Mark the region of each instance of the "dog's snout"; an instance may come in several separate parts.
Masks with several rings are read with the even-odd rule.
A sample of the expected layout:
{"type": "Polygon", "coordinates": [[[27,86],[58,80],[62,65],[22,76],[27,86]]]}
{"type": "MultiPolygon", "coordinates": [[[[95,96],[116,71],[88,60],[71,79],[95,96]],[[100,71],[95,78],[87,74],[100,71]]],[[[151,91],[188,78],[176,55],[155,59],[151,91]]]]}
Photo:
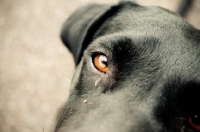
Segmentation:
{"type": "Polygon", "coordinates": [[[151,114],[144,110],[136,110],[138,109],[132,110],[127,110],[123,109],[119,110],[121,108],[115,108],[109,109],[111,108],[98,108],[98,110],[101,109],[101,112],[95,110],[87,113],[87,112],[82,116],[80,116],[81,120],[79,120],[68,122],[69,124],[61,126],[58,132],[85,132],[89,130],[89,131],[94,132],[161,132],[161,124],[158,123],[151,114]]]}
{"type": "MultiPolygon", "coordinates": [[[[116,91],[116,92],[105,95],[96,96],[96,99],[88,99],[88,103],[85,103],[81,100],[77,109],[82,109],[83,113],[79,113],[75,112],[72,114],[70,114],[68,121],[64,122],[60,128],[58,132],[85,132],[89,130],[97,132],[113,132],[111,131],[118,132],[161,132],[161,124],[159,124],[156,119],[153,112],[155,104],[152,98],[144,99],[143,101],[139,101],[135,96],[135,101],[132,94],[128,91],[116,91]]],[[[72,110],[76,112],[76,109],[72,110]]],[[[94,96],[90,98],[95,98],[94,96]]],[[[67,111],[70,112],[70,110],[67,111]]]]}

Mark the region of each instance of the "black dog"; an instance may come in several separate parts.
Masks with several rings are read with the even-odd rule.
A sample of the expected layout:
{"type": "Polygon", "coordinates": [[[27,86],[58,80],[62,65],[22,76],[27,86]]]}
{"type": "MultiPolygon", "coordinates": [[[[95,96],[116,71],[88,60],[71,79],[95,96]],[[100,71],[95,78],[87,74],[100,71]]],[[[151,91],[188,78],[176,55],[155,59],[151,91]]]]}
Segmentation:
{"type": "Polygon", "coordinates": [[[57,124],[56,132],[193,132],[200,131],[200,108],[199,104],[200,96],[200,31],[194,28],[176,14],[167,10],[157,7],[148,7],[140,6],[134,3],[125,1],[113,6],[99,5],[92,5],[81,8],[72,15],[64,25],[62,33],[62,40],[73,54],[77,67],[72,83],[70,96],[57,124]]]}

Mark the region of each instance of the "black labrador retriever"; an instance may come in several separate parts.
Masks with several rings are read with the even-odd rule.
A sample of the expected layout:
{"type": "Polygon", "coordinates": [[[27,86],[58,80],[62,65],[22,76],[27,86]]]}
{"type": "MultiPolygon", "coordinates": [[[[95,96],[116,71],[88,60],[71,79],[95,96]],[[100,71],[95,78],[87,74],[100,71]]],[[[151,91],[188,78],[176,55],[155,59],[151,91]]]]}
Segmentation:
{"type": "Polygon", "coordinates": [[[114,5],[90,5],[77,10],[67,21],[64,25],[62,32],[62,40],[72,53],[74,57],[77,68],[71,86],[71,92],[68,101],[61,114],[56,127],[56,132],[196,132],[200,131],[200,107],[199,103],[200,97],[200,31],[196,29],[186,22],[177,14],[159,7],[144,7],[128,1],[124,1],[114,5]]]}

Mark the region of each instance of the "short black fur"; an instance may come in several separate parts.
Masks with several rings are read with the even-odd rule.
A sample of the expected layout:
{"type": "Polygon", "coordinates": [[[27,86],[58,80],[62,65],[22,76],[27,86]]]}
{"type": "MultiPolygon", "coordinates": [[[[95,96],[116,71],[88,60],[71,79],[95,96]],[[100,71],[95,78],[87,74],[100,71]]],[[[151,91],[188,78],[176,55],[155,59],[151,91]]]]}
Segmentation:
{"type": "MultiPolygon", "coordinates": [[[[92,5],[83,7],[74,13],[66,22],[63,27],[62,34],[62,40],[72,53],[77,66],[71,86],[70,95],[68,100],[61,114],[56,127],[56,132],[125,132],[197,132],[189,123],[188,119],[200,114],[200,108],[198,104],[200,91],[200,32],[185,21],[177,14],[159,7],[147,7],[124,1],[114,5],[92,5]],[[107,57],[109,70],[105,73],[98,70],[94,65],[93,57],[99,53],[103,54],[107,57]]],[[[197,117],[194,122],[200,121],[197,117]]]]}

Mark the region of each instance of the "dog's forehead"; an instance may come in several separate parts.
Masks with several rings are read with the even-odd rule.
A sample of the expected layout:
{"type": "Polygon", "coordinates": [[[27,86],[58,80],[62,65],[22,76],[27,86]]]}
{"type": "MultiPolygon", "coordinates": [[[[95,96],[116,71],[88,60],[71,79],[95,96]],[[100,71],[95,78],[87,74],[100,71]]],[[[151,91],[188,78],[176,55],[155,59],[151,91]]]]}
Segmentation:
{"type": "MultiPolygon", "coordinates": [[[[119,45],[113,45],[113,43],[118,44],[117,42],[124,43],[120,41],[126,37],[132,41],[129,45],[134,48],[139,46],[143,51],[143,58],[148,57],[160,60],[160,65],[167,70],[171,70],[178,69],[179,71],[183,70],[194,71],[199,68],[199,64],[200,56],[199,58],[200,51],[199,47],[200,41],[200,31],[194,28],[186,22],[178,15],[174,13],[164,9],[160,7],[148,7],[136,5],[137,6],[128,6],[123,8],[111,18],[107,20],[100,28],[95,35],[96,40],[93,44],[98,47],[98,43],[103,43],[111,49],[119,45]]],[[[123,45],[127,45],[126,40],[123,45]]],[[[129,55],[129,52],[125,53],[129,55]]]]}
{"type": "Polygon", "coordinates": [[[184,31],[191,28],[189,24],[182,19],[179,15],[175,13],[157,6],[142,6],[138,5],[132,6],[127,5],[122,8],[110,18],[105,21],[95,35],[95,37],[105,35],[111,34],[113,33],[125,31],[126,32],[131,30],[135,35],[141,33],[139,32],[143,32],[147,34],[150,33],[150,35],[163,35],[163,37],[167,36],[170,37],[169,35],[173,36],[174,35],[176,36],[180,34],[184,31]]]}
{"type": "MultiPolygon", "coordinates": [[[[173,76],[178,78],[182,76],[191,76],[187,79],[194,79],[200,75],[199,71],[200,61],[200,49],[198,40],[195,37],[190,39],[186,39],[183,33],[175,36],[168,35],[172,38],[166,39],[169,37],[165,36],[163,39],[162,36],[151,34],[144,31],[137,33],[134,31],[123,31],[125,32],[120,32],[99,37],[90,45],[88,49],[92,51],[93,50],[97,50],[101,51],[108,50],[108,55],[116,57],[120,57],[120,63],[125,63],[129,62],[129,64],[122,68],[129,69],[131,64],[133,68],[137,65],[132,63],[139,62],[141,69],[149,68],[147,70],[158,69],[158,72],[162,71],[163,76],[169,77],[169,78],[173,76]],[[118,52],[119,49],[124,52],[118,52]],[[135,55],[136,54],[139,56],[135,57],[135,55]],[[149,63],[151,65],[145,65],[149,63]]],[[[157,74],[155,72],[151,74],[157,74]]],[[[125,73],[126,71],[121,70],[125,73]]],[[[186,81],[188,80],[183,80],[186,81]]]]}

